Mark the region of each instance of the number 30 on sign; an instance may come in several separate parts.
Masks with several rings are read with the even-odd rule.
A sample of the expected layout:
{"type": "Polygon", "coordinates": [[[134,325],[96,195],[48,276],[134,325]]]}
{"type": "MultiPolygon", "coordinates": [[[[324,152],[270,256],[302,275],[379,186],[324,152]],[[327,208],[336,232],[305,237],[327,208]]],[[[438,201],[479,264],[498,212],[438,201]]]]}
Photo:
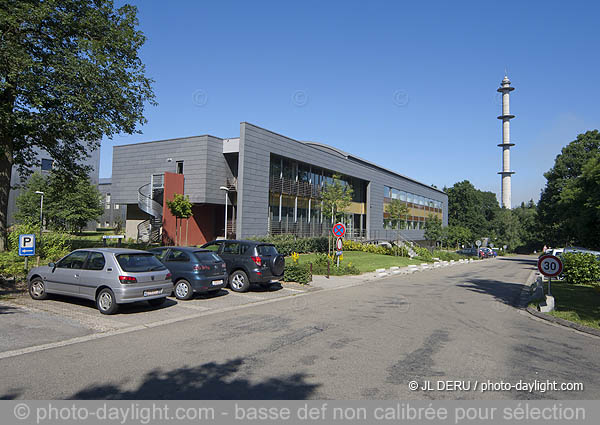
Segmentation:
{"type": "Polygon", "coordinates": [[[544,255],[539,258],[538,263],[538,269],[543,276],[551,277],[555,277],[559,275],[562,271],[563,267],[562,262],[558,257],[551,255],[544,255]]]}

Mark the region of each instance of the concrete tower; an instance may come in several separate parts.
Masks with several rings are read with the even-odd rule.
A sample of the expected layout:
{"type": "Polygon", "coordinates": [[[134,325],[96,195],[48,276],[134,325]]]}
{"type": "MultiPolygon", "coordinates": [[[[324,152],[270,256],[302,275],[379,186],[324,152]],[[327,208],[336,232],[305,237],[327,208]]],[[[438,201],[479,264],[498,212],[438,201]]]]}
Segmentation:
{"type": "Polygon", "coordinates": [[[515,173],[510,170],[510,148],[515,144],[510,142],[510,120],[516,116],[510,114],[509,107],[509,94],[514,88],[510,86],[511,82],[506,75],[501,83],[501,86],[496,90],[502,94],[502,115],[498,116],[497,118],[502,120],[502,143],[497,145],[502,148],[502,171],[497,174],[501,174],[501,206],[510,209],[511,207],[511,175],[515,173]]]}

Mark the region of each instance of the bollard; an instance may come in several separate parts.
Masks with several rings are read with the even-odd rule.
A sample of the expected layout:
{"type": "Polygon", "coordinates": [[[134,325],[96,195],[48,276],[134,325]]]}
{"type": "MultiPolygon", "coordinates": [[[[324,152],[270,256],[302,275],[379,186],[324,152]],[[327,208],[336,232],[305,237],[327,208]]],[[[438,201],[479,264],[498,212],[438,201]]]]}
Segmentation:
{"type": "Polygon", "coordinates": [[[308,264],[310,264],[310,273],[312,277],[313,271],[313,264],[312,262],[308,264]]]}
{"type": "Polygon", "coordinates": [[[327,274],[328,275],[325,277],[329,279],[330,275],[330,264],[328,260],[327,265],[327,274]]]}

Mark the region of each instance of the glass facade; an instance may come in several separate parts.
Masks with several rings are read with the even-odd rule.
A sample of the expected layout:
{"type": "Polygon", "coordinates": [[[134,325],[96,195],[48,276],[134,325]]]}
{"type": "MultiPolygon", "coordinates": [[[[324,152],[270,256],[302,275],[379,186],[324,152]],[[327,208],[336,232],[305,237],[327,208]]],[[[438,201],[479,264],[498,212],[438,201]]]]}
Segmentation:
{"type": "MultiPolygon", "coordinates": [[[[397,199],[406,204],[408,208],[408,212],[403,225],[405,229],[423,229],[425,222],[430,214],[436,216],[441,220],[443,219],[443,204],[442,202],[409,192],[403,191],[388,186],[384,186],[384,204],[383,223],[384,229],[393,229],[391,221],[387,212],[387,206],[393,199],[397,199]]],[[[399,224],[394,227],[398,228],[399,224]]]]}
{"type": "MultiPolygon", "coordinates": [[[[322,211],[321,191],[326,184],[332,184],[335,172],[287,158],[272,154],[270,158],[269,234],[294,234],[300,236],[313,236],[327,234],[331,229],[332,219],[324,217],[322,211]]],[[[352,201],[350,205],[345,211],[342,221],[347,226],[347,233],[352,237],[364,237],[366,233],[366,192],[367,182],[353,177],[341,175],[341,183],[345,186],[350,186],[353,190],[352,201]]]]}

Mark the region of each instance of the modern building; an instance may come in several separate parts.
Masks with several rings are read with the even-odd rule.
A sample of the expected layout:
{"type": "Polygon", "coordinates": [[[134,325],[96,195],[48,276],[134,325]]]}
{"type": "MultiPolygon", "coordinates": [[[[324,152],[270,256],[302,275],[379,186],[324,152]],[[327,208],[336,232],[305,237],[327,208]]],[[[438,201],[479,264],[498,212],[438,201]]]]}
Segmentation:
{"type": "Polygon", "coordinates": [[[447,226],[447,195],[440,190],[330,146],[319,143],[298,141],[243,121],[240,125],[240,137],[224,139],[207,135],[117,146],[113,148],[112,184],[111,193],[112,202],[126,206],[126,237],[143,240],[154,239],[166,244],[175,242],[175,232],[182,236],[181,243],[198,244],[225,236],[225,202],[227,202],[227,237],[243,238],[270,234],[319,235],[329,233],[332,225],[321,210],[321,190],[336,175],[340,175],[343,182],[353,188],[352,201],[343,218],[349,238],[392,240],[399,234],[407,240],[424,241],[424,223],[430,216],[436,216],[447,226]],[[166,204],[177,193],[185,194],[193,204],[193,216],[176,228],[175,221],[166,204]],[[408,212],[401,229],[393,229],[384,207],[395,198],[408,205],[408,212]]]}
{"type": "Polygon", "coordinates": [[[101,193],[101,200],[104,211],[102,215],[98,220],[97,228],[107,229],[106,228],[114,229],[125,225],[126,219],[126,210],[118,204],[113,202],[111,193],[112,183],[110,178],[100,178],[98,185],[99,192],[101,193]]]}

